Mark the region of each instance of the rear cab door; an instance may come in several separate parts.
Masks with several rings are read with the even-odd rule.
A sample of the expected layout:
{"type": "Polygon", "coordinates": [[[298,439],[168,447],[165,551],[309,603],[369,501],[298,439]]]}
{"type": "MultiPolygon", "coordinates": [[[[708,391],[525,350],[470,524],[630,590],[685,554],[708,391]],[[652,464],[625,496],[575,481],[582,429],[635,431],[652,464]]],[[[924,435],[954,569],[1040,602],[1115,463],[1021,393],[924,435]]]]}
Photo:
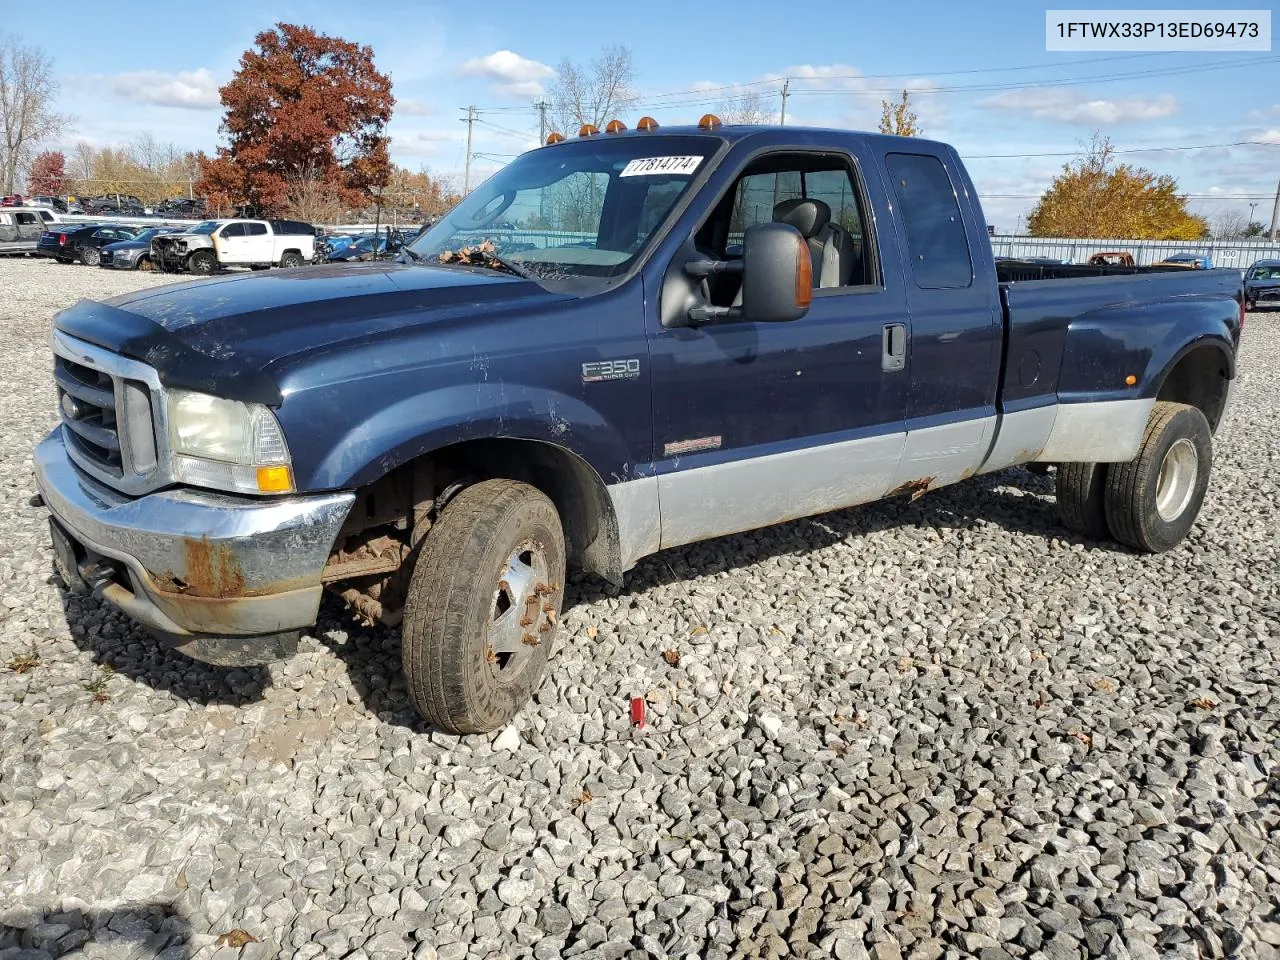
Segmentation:
{"type": "Polygon", "coordinates": [[[260,221],[249,221],[244,224],[246,260],[242,262],[257,264],[271,263],[278,260],[280,251],[276,249],[277,239],[266,222],[260,221]]]}
{"type": "Polygon", "coordinates": [[[905,296],[910,325],[909,352],[910,383],[905,405],[906,440],[894,487],[920,492],[973,475],[987,458],[996,435],[1003,341],[1003,317],[991,249],[976,192],[954,149],[942,143],[904,138],[877,138],[878,160],[898,228],[900,269],[906,279],[905,296]]]}

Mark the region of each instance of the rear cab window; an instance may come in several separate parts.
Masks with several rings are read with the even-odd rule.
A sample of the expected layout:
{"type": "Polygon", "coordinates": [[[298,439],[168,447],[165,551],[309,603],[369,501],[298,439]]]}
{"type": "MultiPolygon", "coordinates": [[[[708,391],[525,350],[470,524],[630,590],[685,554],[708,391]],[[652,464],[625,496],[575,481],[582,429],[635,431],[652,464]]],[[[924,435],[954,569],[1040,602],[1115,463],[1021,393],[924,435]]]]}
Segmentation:
{"type": "Polygon", "coordinates": [[[923,289],[965,288],[973,283],[973,265],[956,190],[944,165],[938,157],[924,154],[891,153],[886,156],[886,165],[907,244],[911,274],[916,286],[923,289]]]}

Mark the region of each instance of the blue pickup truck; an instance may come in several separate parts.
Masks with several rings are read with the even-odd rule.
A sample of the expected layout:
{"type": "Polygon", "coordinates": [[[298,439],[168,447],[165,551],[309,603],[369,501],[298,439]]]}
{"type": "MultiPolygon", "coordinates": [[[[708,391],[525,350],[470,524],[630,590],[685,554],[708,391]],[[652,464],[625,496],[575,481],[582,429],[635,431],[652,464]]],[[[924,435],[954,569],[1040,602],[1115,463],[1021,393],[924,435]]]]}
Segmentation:
{"type": "Polygon", "coordinates": [[[247,664],[287,656],[315,619],[325,588],[340,596],[359,620],[401,625],[407,690],[425,719],[449,731],[479,732],[505,725],[536,688],[555,638],[568,568],[618,581],[641,558],[667,548],[890,497],[912,495],[1020,464],[1054,465],[1062,520],[1069,531],[1150,552],[1174,548],[1196,520],[1209,482],[1213,438],[1229,402],[1244,314],[1239,272],[994,262],[975,188],[953,148],[941,143],[837,130],[725,126],[709,116],[695,127],[585,130],[520,156],[389,262],[317,267],[183,283],[75,305],[56,316],[52,338],[61,423],[35,450],[38,486],[50,511],[57,569],[70,587],[108,600],[177,649],[212,663],[247,664]]]}

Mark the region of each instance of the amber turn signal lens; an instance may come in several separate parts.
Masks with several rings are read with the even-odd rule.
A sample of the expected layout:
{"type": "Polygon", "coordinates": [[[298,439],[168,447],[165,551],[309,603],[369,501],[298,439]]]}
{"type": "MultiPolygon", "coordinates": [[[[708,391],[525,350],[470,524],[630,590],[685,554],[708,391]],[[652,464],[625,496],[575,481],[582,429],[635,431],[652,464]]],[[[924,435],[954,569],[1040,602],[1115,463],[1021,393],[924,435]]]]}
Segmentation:
{"type": "Polygon", "coordinates": [[[812,298],[812,265],[807,244],[802,237],[797,236],[798,255],[795,282],[795,302],[797,307],[806,309],[810,306],[812,298]]]}
{"type": "Polygon", "coordinates": [[[561,142],[565,140],[564,136],[558,132],[552,131],[547,137],[545,143],[547,145],[553,145],[561,142]]]}
{"type": "Polygon", "coordinates": [[[717,116],[708,113],[702,116],[698,125],[700,129],[707,130],[712,130],[722,126],[722,121],[717,116]]]}
{"type": "Polygon", "coordinates": [[[284,493],[293,491],[293,485],[290,467],[283,465],[257,467],[256,473],[258,489],[263,493],[284,493]]]}
{"type": "Polygon", "coordinates": [[[1130,386],[1134,386],[1137,382],[1137,377],[1134,375],[1128,375],[1125,379],[1126,385],[1130,386]]]}
{"type": "Polygon", "coordinates": [[[578,132],[578,137],[588,137],[596,135],[600,132],[595,125],[587,123],[581,126],[578,132]]]}
{"type": "Polygon", "coordinates": [[[648,132],[660,128],[658,123],[653,117],[645,116],[640,119],[637,124],[637,130],[644,132],[648,132]]]}
{"type": "Polygon", "coordinates": [[[608,134],[615,134],[623,132],[627,129],[624,123],[617,119],[613,119],[606,125],[605,132],[608,134]]]}

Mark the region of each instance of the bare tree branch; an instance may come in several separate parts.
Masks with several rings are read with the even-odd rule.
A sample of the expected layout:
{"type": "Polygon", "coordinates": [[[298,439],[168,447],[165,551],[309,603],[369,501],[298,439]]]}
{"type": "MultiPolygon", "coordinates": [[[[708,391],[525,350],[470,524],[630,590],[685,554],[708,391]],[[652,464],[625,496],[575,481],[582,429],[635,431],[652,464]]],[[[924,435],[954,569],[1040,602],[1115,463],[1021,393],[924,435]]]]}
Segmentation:
{"type": "Polygon", "coordinates": [[[602,129],[607,121],[627,112],[636,102],[637,96],[633,88],[635,73],[631,52],[624,45],[607,46],[589,65],[576,64],[565,58],[557,68],[557,76],[550,89],[552,128],[572,136],[583,124],[592,124],[602,129]]]}
{"type": "Polygon", "coordinates": [[[68,120],[53,110],[53,101],[57,91],[52,61],[41,49],[23,44],[17,36],[0,35],[0,184],[5,194],[12,194],[20,172],[33,155],[34,147],[42,141],[57,135],[68,120]]]}
{"type": "Polygon", "coordinates": [[[755,90],[722,101],[717,105],[716,114],[724,123],[734,125],[769,125],[777,122],[777,113],[768,107],[760,93],[755,90]]]}

